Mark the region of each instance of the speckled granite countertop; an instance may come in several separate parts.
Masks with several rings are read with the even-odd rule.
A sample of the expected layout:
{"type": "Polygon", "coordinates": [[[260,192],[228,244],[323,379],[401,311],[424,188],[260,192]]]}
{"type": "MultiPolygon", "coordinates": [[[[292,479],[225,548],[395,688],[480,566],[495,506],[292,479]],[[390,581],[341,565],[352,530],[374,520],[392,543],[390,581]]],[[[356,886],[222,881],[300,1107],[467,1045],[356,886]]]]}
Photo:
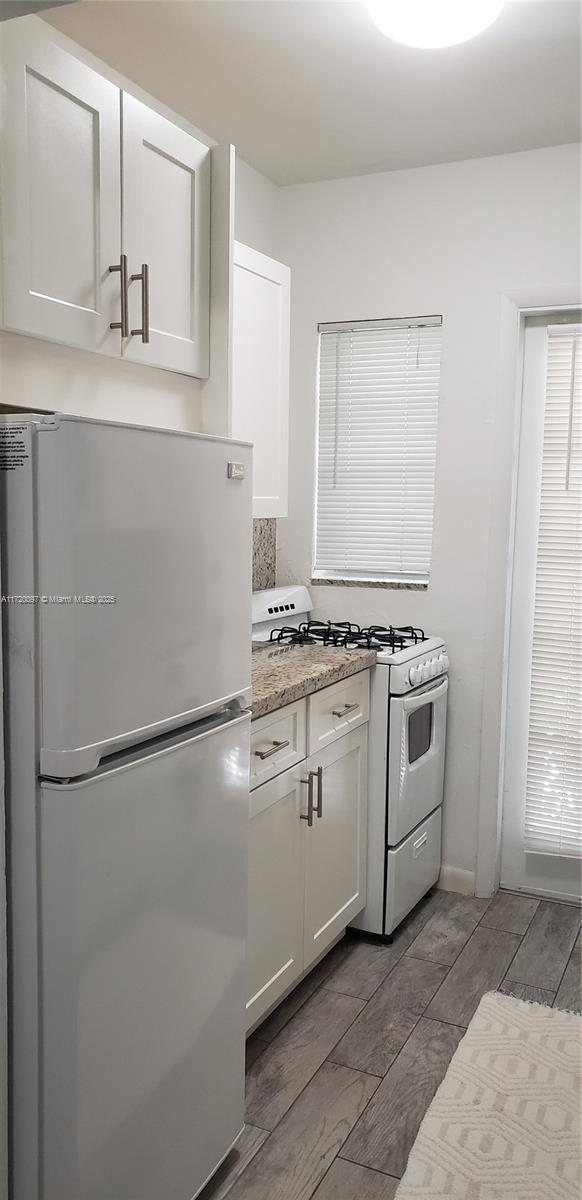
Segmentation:
{"type": "Polygon", "coordinates": [[[329,685],[376,664],[376,651],[325,647],[320,645],[292,646],[279,647],[269,643],[254,643],[252,659],[252,718],[257,718],[296,701],[329,685]]]}

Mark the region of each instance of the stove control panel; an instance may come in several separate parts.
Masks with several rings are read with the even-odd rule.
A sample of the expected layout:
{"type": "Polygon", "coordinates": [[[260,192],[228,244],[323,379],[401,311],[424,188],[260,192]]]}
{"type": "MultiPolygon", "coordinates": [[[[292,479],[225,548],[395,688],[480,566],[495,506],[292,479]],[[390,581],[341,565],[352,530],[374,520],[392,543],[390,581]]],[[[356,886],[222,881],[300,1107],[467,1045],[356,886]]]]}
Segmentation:
{"type": "Polygon", "coordinates": [[[410,667],[408,674],[408,681],[411,687],[415,687],[447,672],[449,668],[449,658],[445,651],[443,651],[429,659],[416,663],[410,667]]]}
{"type": "Polygon", "coordinates": [[[385,662],[390,665],[390,676],[389,686],[391,695],[404,695],[415,689],[436,683],[447,675],[449,668],[449,659],[444,642],[439,637],[427,637],[424,643],[418,643],[414,648],[410,646],[389,659],[380,652],[377,657],[378,664],[385,662]]]}

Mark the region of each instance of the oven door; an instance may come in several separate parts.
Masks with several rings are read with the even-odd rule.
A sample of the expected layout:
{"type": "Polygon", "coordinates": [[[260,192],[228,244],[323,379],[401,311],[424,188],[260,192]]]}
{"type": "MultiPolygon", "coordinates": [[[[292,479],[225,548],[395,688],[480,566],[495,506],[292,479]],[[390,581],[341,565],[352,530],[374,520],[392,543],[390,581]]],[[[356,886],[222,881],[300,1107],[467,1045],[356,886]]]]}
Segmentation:
{"type": "Polygon", "coordinates": [[[407,696],[390,696],[388,759],[388,846],[395,846],[421,821],[442,802],[443,787],[448,681],[447,677],[427,685],[407,696]]]}

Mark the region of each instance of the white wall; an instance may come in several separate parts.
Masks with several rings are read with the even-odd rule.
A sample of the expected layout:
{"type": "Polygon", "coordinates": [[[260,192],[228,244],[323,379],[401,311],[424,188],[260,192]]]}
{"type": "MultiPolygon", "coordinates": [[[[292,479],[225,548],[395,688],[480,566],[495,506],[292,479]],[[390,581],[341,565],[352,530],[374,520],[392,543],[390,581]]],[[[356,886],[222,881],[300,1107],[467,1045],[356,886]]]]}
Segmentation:
{"type": "Polygon", "coordinates": [[[236,167],[235,236],[239,241],[271,257],[277,258],[279,250],[279,187],[237,156],[236,167]]]}
{"type": "MultiPolygon", "coordinates": [[[[279,582],[309,580],[311,567],[318,322],[443,313],[443,350],[433,558],[430,586],[426,593],[380,589],[321,587],[313,589],[318,612],[355,621],[412,622],[446,637],[452,663],[445,796],[444,863],[455,871],[475,872],[481,753],[497,756],[498,744],[481,746],[484,683],[491,604],[502,626],[505,586],[504,539],[508,529],[511,459],[506,450],[512,435],[513,407],[498,384],[499,329],[504,296],[529,289],[551,298],[561,286],[575,303],[580,256],[580,184],[578,147],[567,146],[500,157],[280,189],[282,228],[279,255],[292,269],[290,516],[279,524],[279,582]]],[[[502,654],[498,637],[493,653],[502,654]]]]}
{"type": "Polygon", "coordinates": [[[200,383],[189,377],[114,359],[100,354],[77,350],[22,335],[0,332],[0,402],[7,404],[57,409],[62,412],[114,420],[192,430],[201,429],[200,383]]]}

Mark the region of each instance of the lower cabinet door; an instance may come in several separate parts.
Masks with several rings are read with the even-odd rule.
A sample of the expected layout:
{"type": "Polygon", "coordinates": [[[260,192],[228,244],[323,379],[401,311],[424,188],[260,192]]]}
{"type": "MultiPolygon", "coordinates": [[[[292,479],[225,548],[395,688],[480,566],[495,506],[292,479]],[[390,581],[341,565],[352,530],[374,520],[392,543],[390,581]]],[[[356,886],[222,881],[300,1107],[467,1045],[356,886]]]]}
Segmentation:
{"type": "Polygon", "coordinates": [[[367,724],[339,739],[303,764],[313,775],[312,785],[314,806],[313,825],[305,824],[305,864],[304,969],[316,960],[366,904],[367,724]]]}
{"type": "Polygon", "coordinates": [[[248,837],[249,875],[247,946],[247,1029],[254,1025],[283,994],[301,974],[303,969],[303,911],[304,877],[303,852],[304,822],[300,818],[306,807],[307,785],[301,781],[307,777],[304,762],[260,786],[250,793],[250,815],[248,837]]]}

